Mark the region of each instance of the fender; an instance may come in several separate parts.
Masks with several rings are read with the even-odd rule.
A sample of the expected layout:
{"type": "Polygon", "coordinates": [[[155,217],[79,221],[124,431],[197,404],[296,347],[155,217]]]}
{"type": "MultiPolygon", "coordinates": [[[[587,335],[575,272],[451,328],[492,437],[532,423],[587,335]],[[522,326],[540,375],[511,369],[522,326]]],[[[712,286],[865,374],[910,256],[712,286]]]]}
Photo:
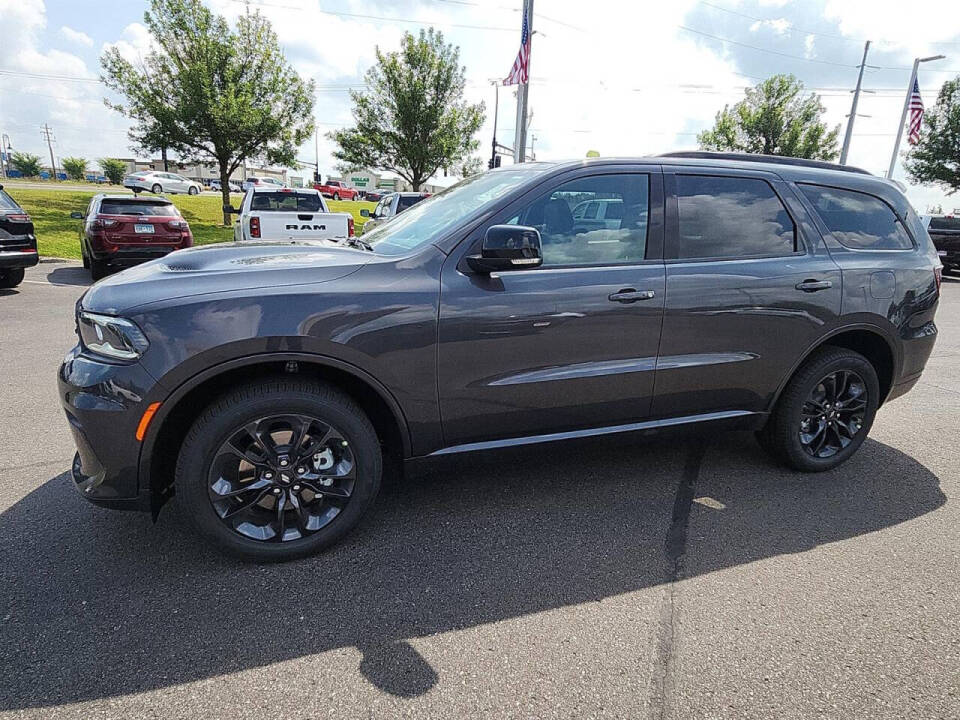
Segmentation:
{"type": "Polygon", "coordinates": [[[254,354],[226,361],[208,368],[190,377],[166,395],[152,420],[140,448],[138,463],[138,486],[142,491],[151,487],[150,466],[158,431],[171,411],[184,396],[203,383],[223,373],[242,367],[268,362],[279,362],[295,361],[317,366],[326,366],[343,371],[366,383],[375,390],[390,410],[397,422],[400,432],[404,456],[408,457],[413,453],[407,420],[400,405],[390,391],[370,374],[356,366],[333,357],[309,353],[287,352],[271,352],[254,354]]]}
{"type": "Polygon", "coordinates": [[[880,336],[886,343],[891,352],[893,359],[893,368],[891,388],[895,385],[902,365],[902,358],[897,350],[897,345],[891,338],[890,333],[880,326],[872,323],[852,323],[834,328],[829,332],[813,341],[800,355],[798,360],[793,364],[781,379],[773,396],[766,410],[770,414],[776,405],[782,392],[799,367],[805,362],[812,352],[821,346],[828,343],[830,338],[854,330],[866,330],[880,336]]]}

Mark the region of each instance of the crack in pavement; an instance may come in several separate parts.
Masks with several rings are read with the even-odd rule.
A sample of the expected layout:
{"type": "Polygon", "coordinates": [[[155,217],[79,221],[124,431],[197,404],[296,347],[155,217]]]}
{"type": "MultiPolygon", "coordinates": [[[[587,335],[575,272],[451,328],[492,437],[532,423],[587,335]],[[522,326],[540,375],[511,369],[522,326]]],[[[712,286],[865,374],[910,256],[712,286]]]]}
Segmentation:
{"type": "Polygon", "coordinates": [[[668,563],[669,573],[665,586],[665,598],[662,605],[658,637],[659,663],[660,671],[655,695],[660,707],[659,716],[662,720],[668,716],[667,710],[669,699],[672,695],[674,657],[676,629],[675,587],[682,574],[687,548],[689,518],[695,494],[696,484],[708,444],[707,439],[697,439],[690,446],[676,493],[670,526],[665,539],[665,552],[668,563]]]}

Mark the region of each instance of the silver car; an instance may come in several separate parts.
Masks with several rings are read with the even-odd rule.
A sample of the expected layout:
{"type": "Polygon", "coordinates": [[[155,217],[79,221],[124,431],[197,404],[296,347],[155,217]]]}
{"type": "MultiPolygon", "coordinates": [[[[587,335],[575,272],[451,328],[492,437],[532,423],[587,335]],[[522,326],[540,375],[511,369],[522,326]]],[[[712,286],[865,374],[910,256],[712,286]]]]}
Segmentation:
{"type": "Polygon", "coordinates": [[[201,191],[202,187],[199,183],[174,173],[159,171],[142,171],[125,176],[123,182],[124,187],[128,188],[136,194],[142,191],[148,191],[155,194],[166,193],[174,194],[181,193],[196,195],[201,191]]]}

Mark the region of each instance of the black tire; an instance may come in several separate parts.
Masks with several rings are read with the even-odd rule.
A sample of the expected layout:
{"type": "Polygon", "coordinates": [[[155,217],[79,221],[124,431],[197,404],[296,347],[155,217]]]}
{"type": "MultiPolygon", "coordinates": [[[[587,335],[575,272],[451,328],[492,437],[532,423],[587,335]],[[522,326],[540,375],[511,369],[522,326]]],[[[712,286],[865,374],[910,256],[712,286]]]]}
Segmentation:
{"type": "MultiPolygon", "coordinates": [[[[865,357],[851,350],[828,346],[814,353],[796,372],[783,391],[765,427],[757,435],[761,446],[781,462],[794,469],[806,472],[819,472],[832,469],[849,459],[860,447],[872,427],[879,401],[879,383],[875,369],[865,357]],[[856,417],[846,416],[848,424],[856,428],[846,444],[828,456],[815,456],[813,444],[805,445],[801,439],[804,405],[836,373],[849,374],[850,382],[862,387],[866,394],[863,410],[856,417]]],[[[839,446],[843,441],[839,432],[829,428],[829,417],[836,417],[828,411],[826,420],[812,419],[825,435],[836,440],[839,446]]],[[[856,395],[858,406],[863,395],[856,395]]],[[[829,447],[820,452],[829,452],[829,447]]]]}
{"type": "Polygon", "coordinates": [[[337,542],[356,526],[372,505],[379,491],[382,471],[381,449],[375,430],[364,412],[351,398],[334,387],[323,382],[283,377],[241,386],[223,395],[206,408],[193,424],[181,447],[175,471],[175,486],[179,502],[199,533],[223,551],[247,561],[262,562],[278,562],[311,555],[337,542]],[[209,474],[222,447],[238,430],[260,418],[293,414],[307,415],[338,431],[349,443],[355,465],[354,482],[349,498],[332,521],[307,535],[284,541],[257,540],[244,535],[228,525],[215,508],[210,496],[209,474]]]}
{"type": "Polygon", "coordinates": [[[196,186],[190,186],[188,189],[188,195],[197,195],[199,191],[198,190],[196,186]]]}
{"type": "Polygon", "coordinates": [[[86,252],[86,248],[85,243],[81,240],[81,254],[82,262],[84,269],[90,269],[90,261],[89,257],[86,252]]]}
{"type": "Polygon", "coordinates": [[[23,268],[16,268],[0,271],[0,288],[8,289],[17,287],[24,279],[25,271],[23,268]]]}
{"type": "Polygon", "coordinates": [[[109,271],[107,263],[105,261],[96,259],[91,257],[89,260],[89,267],[92,279],[95,281],[102,279],[108,275],[109,271]]]}
{"type": "Polygon", "coordinates": [[[154,184],[151,189],[151,192],[155,194],[161,194],[162,192],[162,188],[160,184],[154,184]]]}

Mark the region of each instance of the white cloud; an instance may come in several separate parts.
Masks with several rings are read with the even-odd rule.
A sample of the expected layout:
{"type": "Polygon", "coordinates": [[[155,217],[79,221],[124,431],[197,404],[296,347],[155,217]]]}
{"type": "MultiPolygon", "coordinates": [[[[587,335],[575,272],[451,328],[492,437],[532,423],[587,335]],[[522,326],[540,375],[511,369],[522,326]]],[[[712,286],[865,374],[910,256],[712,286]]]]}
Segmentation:
{"type": "Polygon", "coordinates": [[[88,47],[92,47],[94,42],[90,36],[83,32],[65,25],[60,28],[60,35],[68,41],[72,43],[88,47]]]}
{"type": "Polygon", "coordinates": [[[156,45],[147,27],[138,22],[127,25],[122,31],[121,38],[115,42],[103,44],[102,53],[112,49],[117,49],[123,58],[136,65],[154,49],[156,45]]]}

